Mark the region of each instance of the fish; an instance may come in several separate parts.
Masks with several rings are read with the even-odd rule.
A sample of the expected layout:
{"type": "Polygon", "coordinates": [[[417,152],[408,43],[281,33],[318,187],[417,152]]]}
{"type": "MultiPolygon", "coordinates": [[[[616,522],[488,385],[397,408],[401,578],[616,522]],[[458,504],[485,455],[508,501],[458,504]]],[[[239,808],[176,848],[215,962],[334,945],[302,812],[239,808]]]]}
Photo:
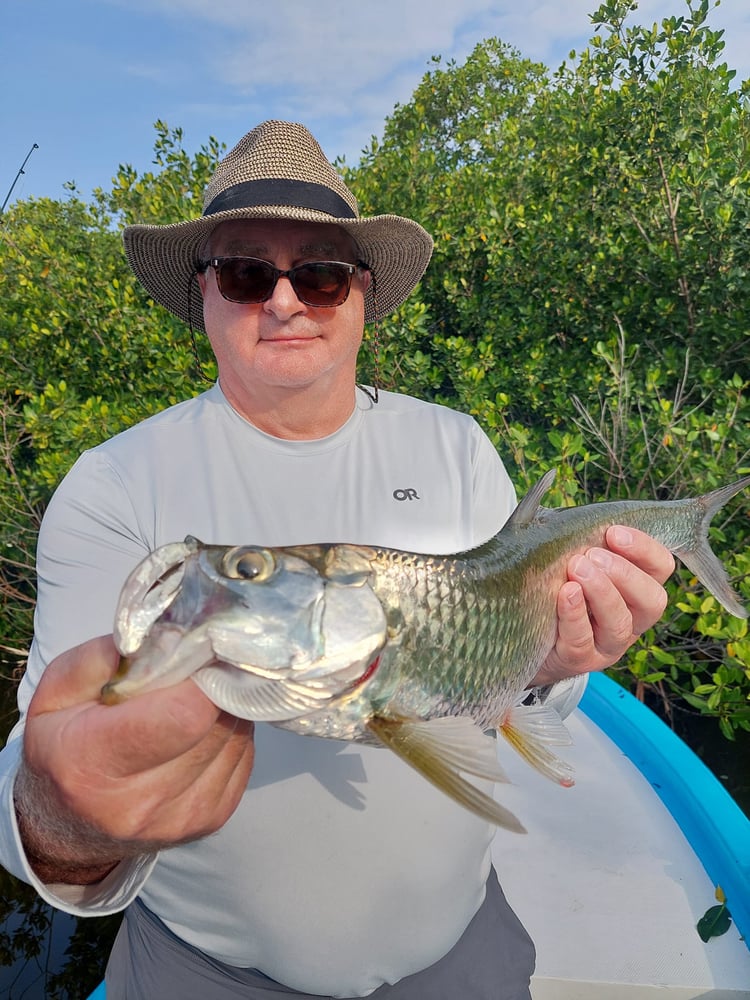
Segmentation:
{"type": "Polygon", "coordinates": [[[750,483],[750,475],[697,498],[669,500],[620,500],[554,509],[541,504],[556,475],[553,468],[532,487],[496,535],[473,549],[450,555],[429,555],[384,547],[338,543],[277,547],[208,545],[193,537],[156,548],[127,578],[118,601],[113,634],[121,656],[118,672],[102,690],[102,701],[108,705],[190,677],[218,707],[240,718],[269,723],[301,734],[385,746],[454,800],[488,822],[522,833],[522,822],[471,778],[497,783],[507,781],[497,753],[496,736],[500,734],[539,771],[566,787],[575,783],[571,767],[553,750],[572,741],[555,709],[528,698],[528,688],[556,641],[556,599],[572,555],[603,544],[606,528],[617,523],[641,529],[667,546],[734,617],[748,617],[708,539],[708,526],[718,511],[750,483]]]}

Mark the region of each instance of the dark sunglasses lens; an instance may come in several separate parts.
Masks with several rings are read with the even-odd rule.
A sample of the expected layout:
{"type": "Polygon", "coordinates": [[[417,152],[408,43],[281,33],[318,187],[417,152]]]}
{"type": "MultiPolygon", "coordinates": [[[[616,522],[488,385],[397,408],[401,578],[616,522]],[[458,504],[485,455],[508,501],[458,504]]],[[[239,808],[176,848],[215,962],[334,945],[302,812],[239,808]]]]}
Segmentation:
{"type": "Polygon", "coordinates": [[[351,286],[352,271],[343,264],[323,262],[313,262],[296,267],[292,273],[292,281],[294,289],[299,298],[308,305],[319,306],[336,306],[342,304],[347,298],[351,286]]]}
{"type": "Polygon", "coordinates": [[[264,262],[239,258],[231,258],[221,261],[218,267],[218,283],[222,296],[237,303],[259,303],[269,297],[275,284],[275,269],[269,264],[264,262]]]}

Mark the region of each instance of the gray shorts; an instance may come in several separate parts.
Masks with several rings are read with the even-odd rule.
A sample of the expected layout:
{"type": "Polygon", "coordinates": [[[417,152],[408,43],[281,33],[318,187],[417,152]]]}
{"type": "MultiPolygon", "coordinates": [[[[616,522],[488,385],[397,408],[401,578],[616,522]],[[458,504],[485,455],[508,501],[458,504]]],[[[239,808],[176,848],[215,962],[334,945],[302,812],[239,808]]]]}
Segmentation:
{"type": "MultiPolygon", "coordinates": [[[[172,1000],[265,1000],[282,995],[299,1000],[321,1000],[319,995],[298,992],[272,980],[255,970],[237,968],[212,959],[175,936],[138,900],[127,910],[112,950],[106,972],[106,1000],[172,1000]]],[[[435,964],[390,986],[384,984],[369,996],[375,1000],[530,1000],[529,983],[536,959],[533,943],[507,902],[493,870],[488,881],[485,901],[453,949],[435,964]]]]}

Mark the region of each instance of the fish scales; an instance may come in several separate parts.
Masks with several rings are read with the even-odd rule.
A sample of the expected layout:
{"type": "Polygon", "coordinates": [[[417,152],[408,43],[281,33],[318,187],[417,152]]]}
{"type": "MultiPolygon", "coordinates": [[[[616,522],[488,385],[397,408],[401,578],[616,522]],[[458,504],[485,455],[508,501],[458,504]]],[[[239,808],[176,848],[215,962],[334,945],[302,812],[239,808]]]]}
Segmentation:
{"type": "Polygon", "coordinates": [[[453,555],[427,555],[384,548],[343,544],[279,547],[205,545],[193,538],[156,549],[125,583],[116,615],[114,636],[123,654],[118,674],[102,691],[107,704],[190,676],[218,706],[231,713],[310,735],[385,745],[462,805],[491,822],[522,831],[519,821],[465,776],[504,781],[489,729],[500,733],[541,772],[563,784],[573,784],[570,769],[550,748],[570,741],[552,708],[520,704],[556,639],[556,599],[572,555],[603,544],[608,526],[621,523],[646,531],[673,551],[733,615],[748,616],[708,543],[708,525],[717,511],[750,483],[750,476],[700,497],[681,500],[614,501],[552,510],[540,505],[555,473],[550,471],[529,492],[496,536],[474,549],[453,555]]]}
{"type": "Polygon", "coordinates": [[[536,646],[550,630],[549,622],[525,609],[521,596],[524,585],[523,564],[513,568],[491,542],[462,557],[450,559],[423,557],[406,574],[400,560],[383,550],[374,550],[372,586],[387,612],[391,609],[398,638],[385,649],[380,668],[362,695],[376,700],[388,710],[425,717],[471,714],[482,724],[493,725],[505,692],[517,692],[536,674],[525,655],[520,662],[509,654],[514,645],[509,616],[526,618],[524,647],[536,657],[532,637],[537,634],[536,646]],[[498,648],[505,649],[501,660],[498,656],[498,648]],[[409,685],[402,683],[408,675],[409,685]]]}

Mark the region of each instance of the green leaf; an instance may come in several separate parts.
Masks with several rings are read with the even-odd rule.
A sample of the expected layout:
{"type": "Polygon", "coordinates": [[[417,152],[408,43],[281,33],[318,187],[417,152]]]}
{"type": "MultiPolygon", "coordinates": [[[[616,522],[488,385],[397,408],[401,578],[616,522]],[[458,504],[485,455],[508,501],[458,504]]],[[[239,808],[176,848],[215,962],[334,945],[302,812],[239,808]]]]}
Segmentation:
{"type": "Polygon", "coordinates": [[[698,922],[696,926],[699,935],[704,942],[708,942],[711,938],[720,936],[726,933],[729,929],[732,923],[729,911],[724,903],[710,907],[698,922]]]}

